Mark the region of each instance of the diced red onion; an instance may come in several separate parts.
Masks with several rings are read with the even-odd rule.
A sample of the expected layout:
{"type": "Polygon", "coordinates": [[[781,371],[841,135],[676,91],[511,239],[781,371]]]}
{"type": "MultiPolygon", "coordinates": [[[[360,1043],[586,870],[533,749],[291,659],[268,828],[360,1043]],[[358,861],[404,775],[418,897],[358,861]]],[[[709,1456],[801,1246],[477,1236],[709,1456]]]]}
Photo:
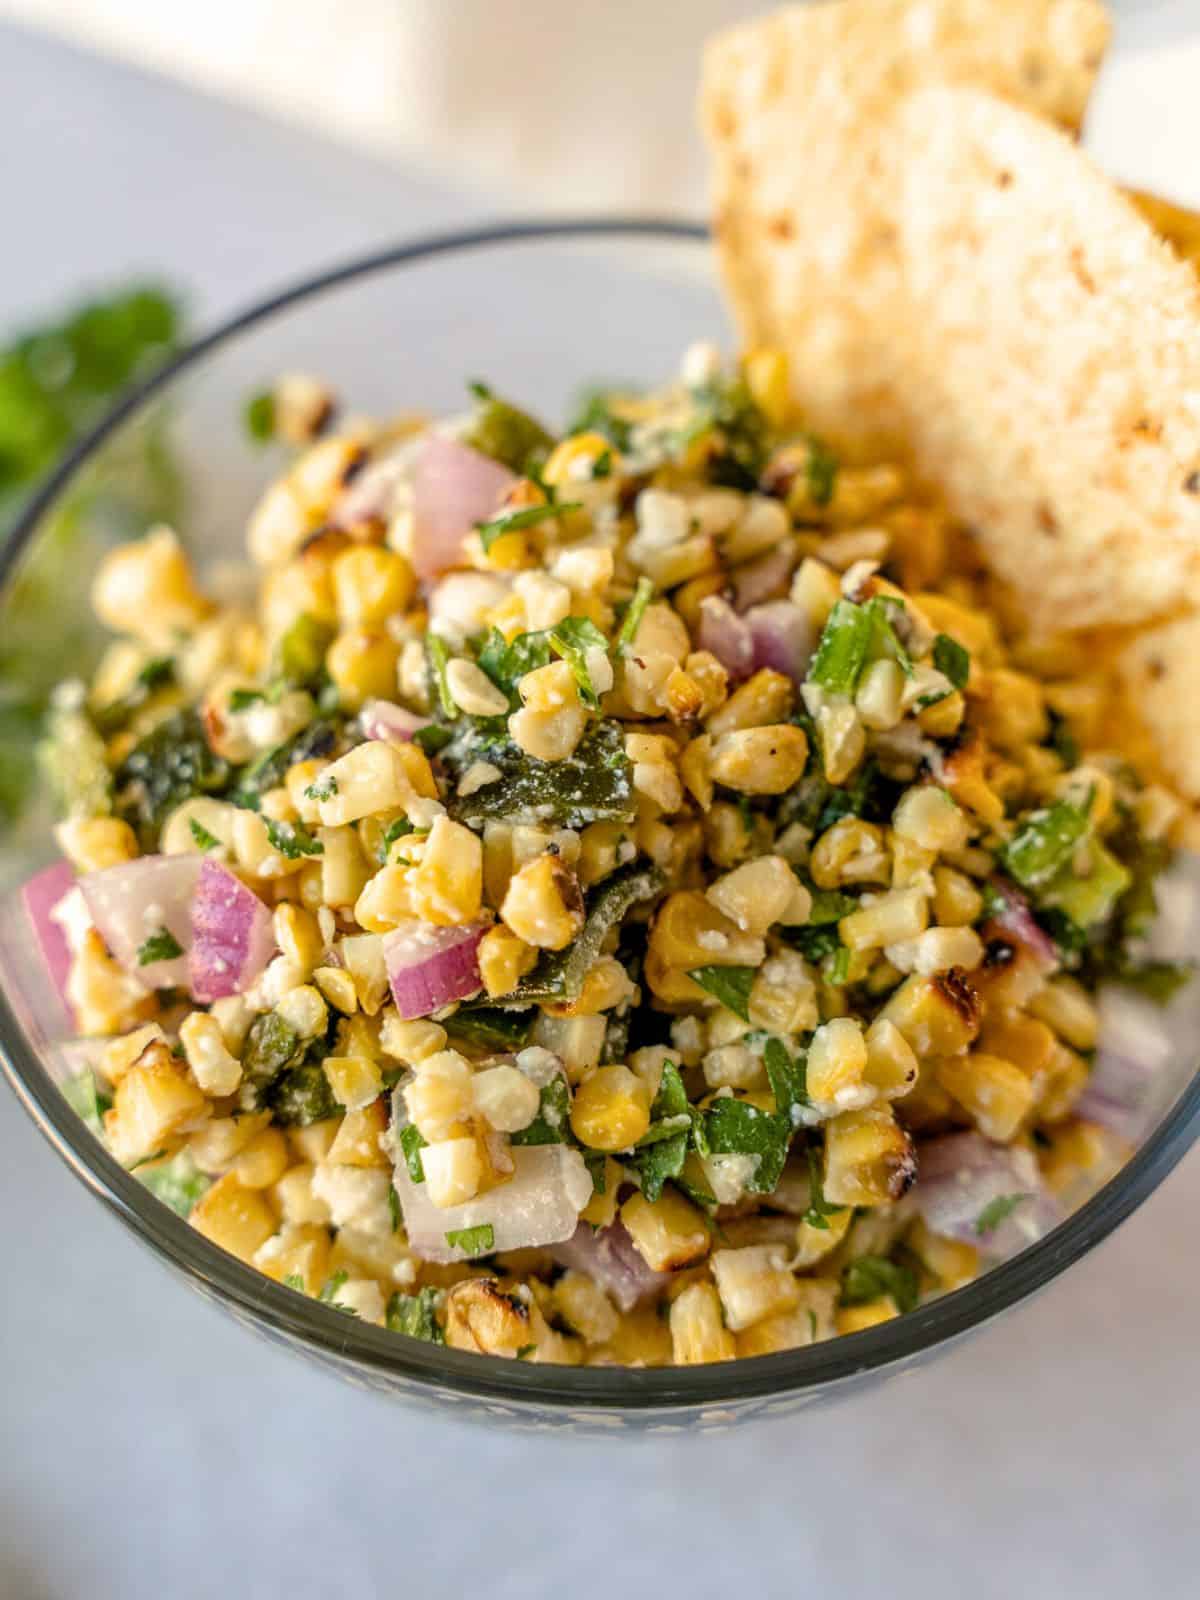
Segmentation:
{"type": "Polygon", "coordinates": [[[411,742],[415,733],[430,723],[430,718],[410,711],[389,701],[375,699],[366,702],[359,714],[359,720],[365,736],[368,740],[383,740],[398,743],[411,742]]]}
{"type": "Polygon", "coordinates": [[[656,1271],[648,1266],[619,1219],[603,1229],[595,1230],[587,1223],[581,1223],[569,1240],[554,1246],[551,1253],[560,1264],[584,1273],[606,1292],[622,1312],[629,1312],[640,1302],[657,1293],[668,1282],[669,1274],[656,1271]]]}
{"type": "Polygon", "coordinates": [[[780,596],[788,583],[794,560],[794,552],[790,544],[785,541],[758,558],[740,566],[733,571],[734,605],[737,611],[744,613],[747,609],[780,596]]]}
{"type": "Polygon", "coordinates": [[[410,1247],[422,1259],[442,1264],[467,1259],[465,1251],[447,1244],[446,1234],[489,1224],[493,1231],[490,1250],[503,1251],[556,1244],[571,1237],[576,1229],[579,1214],[592,1195],[592,1181],[580,1153],[564,1144],[514,1148],[511,1152],[514,1170],[511,1179],[462,1204],[444,1209],[433,1206],[423,1184],[414,1183],[402,1158],[397,1162],[394,1179],[410,1247]]]}
{"type": "Polygon", "coordinates": [[[993,914],[989,921],[1028,949],[1047,976],[1059,967],[1059,954],[1054,942],[1035,920],[1027,899],[1010,880],[994,876],[990,885],[1004,902],[1003,909],[993,914]]]}
{"type": "Polygon", "coordinates": [[[753,651],[753,671],[768,668],[788,676],[798,685],[804,681],[815,644],[814,630],[807,614],[801,607],[787,600],[779,600],[754,607],[745,613],[744,620],[751,632],[753,651]]]}
{"type": "Polygon", "coordinates": [[[189,985],[195,1000],[206,1003],[245,991],[264,969],[275,948],[272,915],[267,906],[229,869],[206,856],[201,866],[192,907],[192,939],[189,966],[189,985]]]}
{"type": "Polygon", "coordinates": [[[190,907],[202,866],[201,856],[192,853],[175,855],[150,855],[84,875],[78,882],[92,920],[114,958],[150,988],[182,986],[188,982],[188,952],[192,942],[190,907]],[[139,964],[138,952],[149,939],[165,930],[173,937],[182,952],[178,957],[139,964]]]}
{"type": "Polygon", "coordinates": [[[1062,1220],[1062,1207],[1044,1187],[1034,1158],[1027,1149],[994,1144],[975,1132],[944,1136],[918,1145],[918,1180],[911,1197],[932,1232],[973,1245],[989,1256],[1006,1257],[1034,1242],[1062,1220]],[[1017,1195],[1023,1196],[997,1225],[981,1232],[979,1222],[991,1202],[1017,1195]]]}
{"type": "Polygon", "coordinates": [[[413,508],[412,565],[420,578],[431,579],[463,563],[463,541],[477,523],[494,516],[505,494],[516,480],[506,467],[443,433],[429,431],[413,463],[413,508]]]}
{"type": "Polygon", "coordinates": [[[75,884],[74,872],[68,862],[60,861],[35,874],[21,889],[21,899],[36,943],[49,974],[61,998],[66,1004],[66,988],[71,962],[71,954],[64,928],[50,915],[75,884]]]}
{"type": "Polygon", "coordinates": [[[699,610],[700,617],[697,641],[700,649],[708,651],[720,661],[734,681],[748,678],[754,670],[754,641],[748,623],[736,613],[729,604],[718,596],[707,596],[701,603],[699,610]]]}
{"type": "Polygon", "coordinates": [[[1172,1048],[1159,1008],[1151,1001],[1113,984],[1101,990],[1099,998],[1099,1048],[1086,1085],[1074,1108],[1076,1115],[1104,1126],[1134,1144],[1140,1141],[1153,1125],[1158,1109],[1154,1092],[1171,1060],[1172,1048]]]}
{"type": "Polygon", "coordinates": [[[471,997],[482,987],[476,951],[488,925],[481,922],[462,927],[438,927],[414,920],[384,935],[384,953],[391,990],[401,1017],[407,1020],[428,1016],[450,1003],[471,997]]]}

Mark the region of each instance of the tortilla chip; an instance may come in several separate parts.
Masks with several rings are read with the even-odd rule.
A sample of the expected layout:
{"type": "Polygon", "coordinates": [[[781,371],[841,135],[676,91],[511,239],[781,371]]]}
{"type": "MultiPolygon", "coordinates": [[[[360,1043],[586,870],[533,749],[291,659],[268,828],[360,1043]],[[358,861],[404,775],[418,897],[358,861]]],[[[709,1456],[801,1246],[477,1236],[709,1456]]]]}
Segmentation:
{"type": "Polygon", "coordinates": [[[1200,213],[1181,207],[1154,194],[1145,191],[1129,190],[1127,194],[1140,213],[1158,234],[1169,242],[1180,257],[1195,267],[1200,267],[1200,213]]]}
{"type": "Polygon", "coordinates": [[[873,455],[899,448],[904,436],[903,355],[897,339],[907,320],[898,296],[892,215],[897,153],[883,132],[891,111],[904,94],[930,83],[972,84],[1028,105],[1069,128],[1078,128],[1110,28],[1099,0],[839,0],[787,10],[716,37],[705,52],[700,108],[715,156],[715,227],[721,263],[745,347],[782,343],[790,352],[809,423],[845,451],[873,455]],[[890,361],[878,359],[882,334],[890,361]]]}
{"type": "Polygon", "coordinates": [[[1018,590],[1035,625],[1060,628],[1143,621],[1177,611],[1195,595],[1200,572],[1200,282],[1072,142],[1038,118],[973,90],[935,89],[913,96],[898,113],[892,133],[903,155],[896,219],[914,379],[908,391],[908,427],[918,466],[945,490],[951,510],[975,531],[989,565],[1018,590]]]}

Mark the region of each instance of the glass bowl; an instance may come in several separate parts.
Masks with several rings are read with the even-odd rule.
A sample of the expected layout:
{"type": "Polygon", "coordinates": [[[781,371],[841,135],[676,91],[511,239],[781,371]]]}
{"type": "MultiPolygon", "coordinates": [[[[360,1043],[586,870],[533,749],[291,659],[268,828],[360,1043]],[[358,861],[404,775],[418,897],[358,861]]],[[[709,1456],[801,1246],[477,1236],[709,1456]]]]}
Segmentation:
{"type": "MultiPolygon", "coordinates": [[[[425,239],[358,260],[286,290],[213,332],[127,397],[68,457],[33,501],[0,554],[0,642],[9,652],[27,650],[30,681],[88,670],[99,644],[86,605],[90,576],[101,549],[169,514],[204,569],[238,555],[247,513],[278,463],[251,442],[241,420],[245,398],[283,370],[306,370],[326,377],[350,409],[451,411],[463,405],[465,379],[487,379],[549,417],[559,417],[584,382],[659,381],[696,337],[722,337],[726,321],[703,228],[678,221],[606,220],[507,225],[425,239]]],[[[535,1366],[448,1350],[367,1325],[272,1282],[202,1238],[112,1159],[60,1094],[65,1024],[10,892],[0,906],[0,1060],[29,1116],[76,1176],[167,1264],[249,1326],[333,1368],[353,1381],[386,1393],[538,1425],[648,1426],[662,1429],[781,1412],[836,1396],[929,1356],[1048,1284],[1128,1217],[1182,1158],[1200,1128],[1200,1080],[1183,1045],[1154,1125],[1122,1171],[1050,1235],[967,1286],[885,1325],[792,1352],[701,1367],[643,1370],[535,1366]]],[[[32,782],[14,825],[0,840],[0,885],[16,883],[54,856],[49,806],[32,782]]]]}

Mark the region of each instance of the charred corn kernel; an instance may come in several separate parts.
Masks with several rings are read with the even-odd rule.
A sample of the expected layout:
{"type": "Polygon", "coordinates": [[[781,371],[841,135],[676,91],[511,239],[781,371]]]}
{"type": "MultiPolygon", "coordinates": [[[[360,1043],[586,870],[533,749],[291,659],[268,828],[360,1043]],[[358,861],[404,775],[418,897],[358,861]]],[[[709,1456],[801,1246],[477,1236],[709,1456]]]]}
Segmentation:
{"type": "Polygon", "coordinates": [[[357,986],[351,973],[343,969],[327,966],[318,966],[312,974],[313,981],[325,1000],[343,1014],[351,1014],[357,1009],[359,1001],[357,986]]]}
{"type": "Polygon", "coordinates": [[[537,1086],[515,1065],[503,1064],[476,1072],[471,1084],[474,1110],[499,1132],[514,1133],[528,1127],[538,1113],[540,1098],[537,1086]]]}
{"type": "Polygon", "coordinates": [[[330,1212],[326,1203],[312,1192],[312,1182],[314,1168],[311,1163],[302,1162],[290,1167],[277,1181],[271,1193],[286,1223],[298,1226],[309,1224],[322,1225],[330,1222],[330,1212]]]}
{"type": "Polygon", "coordinates": [[[1050,1148],[1040,1152],[1039,1165],[1043,1179],[1052,1193],[1074,1200],[1084,1199],[1097,1190],[1128,1158],[1128,1146],[1116,1135],[1097,1124],[1074,1119],[1050,1132],[1050,1148]]]}
{"type": "Polygon", "coordinates": [[[817,1028],[808,1051],[807,1088],[811,1099],[819,1105],[842,1106],[853,1104],[858,1097],[868,1062],[868,1051],[861,1024],[852,1018],[844,1017],[830,1020],[817,1028]]]}
{"type": "Polygon", "coordinates": [[[469,829],[442,815],[434,820],[420,863],[411,871],[410,892],[415,914],[424,921],[440,926],[461,926],[478,918],[481,909],[483,861],[481,839],[469,829]]]}
{"type": "Polygon", "coordinates": [[[992,828],[1003,819],[1005,812],[1004,802],[992,786],[985,771],[984,749],[979,739],[972,739],[955,750],[942,764],[942,781],[955,800],[992,828]]]}
{"type": "Polygon", "coordinates": [[[382,1075],[377,1062],[363,1056],[327,1056],[323,1063],[323,1069],[335,1100],[349,1111],[361,1109],[379,1097],[382,1091],[382,1075]]]}
{"type": "Polygon", "coordinates": [[[214,1117],[204,1122],[188,1136],[186,1148],[200,1170],[209,1174],[221,1174],[229,1168],[237,1155],[256,1134],[271,1123],[270,1111],[238,1116],[214,1117]]]}
{"type": "MultiPolygon", "coordinates": [[[[382,941],[379,937],[369,933],[345,937],[338,944],[345,975],[351,979],[358,1004],[366,1015],[373,1017],[379,1012],[390,992],[382,941]]],[[[343,986],[328,975],[332,969],[320,967],[313,976],[329,1001],[343,1011],[352,1011],[354,1007],[345,1003],[349,998],[343,986]],[[321,973],[327,974],[323,983],[321,973]]]]}
{"type": "Polygon", "coordinates": [[[88,929],[73,957],[67,981],[66,996],[74,1017],[78,1033],[82,1036],[106,1036],[126,1030],[154,1015],[158,1009],[157,1000],[109,956],[99,935],[94,929],[88,929]]]}
{"type": "Polygon", "coordinates": [[[837,925],[842,942],[852,951],[865,951],[889,947],[905,940],[912,940],[923,933],[928,923],[928,900],[920,889],[891,890],[872,900],[870,904],[842,918],[837,925]]]}
{"type": "Polygon", "coordinates": [[[322,997],[312,985],[305,984],[291,989],[280,997],[275,1008],[278,1015],[303,1039],[312,1039],[323,1033],[328,1022],[328,1010],[322,997]]]}
{"type": "Polygon", "coordinates": [[[910,840],[918,846],[935,851],[956,850],[966,845],[969,835],[969,823],[963,812],[947,792],[933,784],[912,787],[902,796],[893,814],[892,825],[894,832],[910,840]]]}
{"type": "Polygon", "coordinates": [[[257,565],[266,566],[278,564],[294,556],[315,524],[315,519],[308,510],[293,484],[285,478],[270,484],[250,516],[247,532],[249,553],[257,565]]]}
{"type": "Polygon", "coordinates": [[[801,1297],[800,1302],[793,1310],[758,1322],[735,1337],[738,1357],[773,1354],[792,1349],[805,1347],[835,1334],[835,1311],[840,1285],[830,1280],[807,1279],[797,1282],[801,1297]]]}
{"type": "Polygon", "coordinates": [[[368,880],[354,905],[354,918],[361,927],[374,934],[382,934],[419,916],[418,904],[413,891],[412,869],[398,865],[384,866],[368,880]]]}
{"type": "Polygon", "coordinates": [[[901,720],[902,712],[903,674],[898,664],[890,659],[882,659],[871,664],[864,674],[855,696],[855,710],[864,727],[877,731],[891,729],[901,720]]]}
{"type": "Polygon", "coordinates": [[[786,1252],[779,1247],[770,1244],[733,1249],[720,1249],[713,1252],[710,1264],[723,1310],[726,1327],[736,1333],[767,1317],[779,1315],[793,1309],[800,1301],[800,1290],[797,1280],[788,1268],[786,1252]]]}
{"type": "Polygon", "coordinates": [[[388,1010],[383,1016],[380,1031],[380,1046],[384,1053],[405,1065],[414,1066],[444,1051],[447,1040],[446,1029],[428,1019],[404,1020],[393,1010],[388,1010]]]}
{"type": "Polygon", "coordinates": [[[638,1251],[653,1270],[667,1272],[690,1264],[708,1255],[710,1237],[703,1216],[680,1192],[667,1187],[657,1201],[650,1202],[641,1192],[633,1196],[620,1207],[621,1219],[638,1251]]]}
{"type": "Polygon", "coordinates": [[[675,747],[671,740],[661,736],[638,733],[627,733],[625,739],[625,751],[633,766],[633,782],[636,790],[654,802],[662,812],[669,814],[679,809],[683,799],[682,786],[675,767],[675,747]]]}
{"type": "Polygon", "coordinates": [[[596,1189],[581,1214],[581,1220],[598,1229],[609,1226],[616,1217],[618,1194],[623,1177],[623,1167],[608,1155],[603,1158],[603,1189],[596,1189]]]}
{"type": "Polygon", "coordinates": [[[502,924],[498,924],[485,933],[477,949],[480,974],[486,993],[493,998],[511,993],[524,975],[532,969],[538,958],[537,948],[527,944],[502,924]]]}
{"type": "Polygon", "coordinates": [[[978,1034],[981,1007],[978,996],[965,976],[952,972],[928,977],[914,975],[906,979],[878,1015],[895,1025],[919,1057],[956,1055],[966,1050],[978,1034]]]}
{"type": "Polygon", "coordinates": [[[319,802],[308,791],[315,787],[319,790],[319,781],[327,769],[327,763],[316,759],[292,763],[285,775],[284,784],[293,813],[301,821],[310,827],[320,822],[319,802]]]}
{"type": "Polygon", "coordinates": [[[327,1164],[334,1167],[383,1168],[391,1165],[381,1146],[381,1141],[387,1129],[387,1113],[383,1100],[379,1099],[365,1107],[347,1112],[338,1129],[326,1157],[327,1164]]]}
{"type": "Polygon", "coordinates": [[[580,1142],[595,1150],[614,1152],[631,1148],[649,1129],[652,1094],[650,1087],[626,1066],[614,1064],[601,1067],[577,1086],[571,1106],[570,1119],[572,1130],[580,1142]]]}
{"type": "Polygon", "coordinates": [[[816,727],[824,774],[828,782],[838,784],[846,782],[860,762],[865,751],[865,735],[862,723],[853,706],[848,703],[820,704],[816,716],[816,727]]]}
{"type": "Polygon", "coordinates": [[[277,850],[270,838],[263,816],[248,809],[239,809],[233,821],[232,832],[232,846],[235,863],[244,873],[257,878],[268,880],[282,879],[299,871],[302,865],[301,859],[290,859],[277,850]]]}
{"type": "Polygon", "coordinates": [[[1050,980],[1029,1002],[1029,1010],[1076,1050],[1086,1051],[1095,1048],[1098,1034],[1098,1016],[1094,1002],[1080,983],[1071,977],[1060,976],[1050,980]]]}
{"type": "Polygon", "coordinates": [[[923,591],[912,597],[913,605],[935,630],[947,633],[966,649],[974,661],[986,664],[995,659],[998,648],[995,623],[986,613],[961,603],[945,594],[923,591]]]}
{"type": "Polygon", "coordinates": [[[938,866],[933,869],[934,895],[932,906],[934,919],[940,925],[951,927],[972,925],[979,917],[983,906],[982,896],[968,877],[951,867],[938,866]]]}
{"type": "Polygon", "coordinates": [[[711,773],[716,782],[747,794],[781,794],[791,787],[803,774],[807,762],[808,744],[803,730],[788,723],[771,726],[756,727],[721,735],[714,743],[711,756],[711,773]]]}
{"type": "Polygon", "coordinates": [[[427,1147],[422,1152],[422,1164],[425,1175],[425,1193],[431,1204],[441,1209],[462,1204],[476,1196],[484,1173],[478,1145],[474,1137],[453,1137],[427,1147]]]}
{"type": "Polygon", "coordinates": [[[280,1233],[267,1239],[254,1255],[253,1264],[262,1273],[277,1282],[299,1278],[305,1293],[317,1296],[330,1274],[330,1244],[328,1230],[314,1223],[296,1224],[286,1220],[280,1233]]]}
{"type": "Polygon", "coordinates": [[[773,347],[759,349],[748,354],[743,361],[743,373],[748,388],[755,403],[773,428],[781,428],[787,420],[790,412],[790,385],[787,355],[781,350],[773,347]]]}
{"type": "Polygon", "coordinates": [[[412,1122],[427,1141],[434,1143],[450,1138],[460,1124],[469,1120],[473,1109],[471,1069],[465,1059],[455,1050],[444,1050],[415,1062],[417,1076],[403,1088],[405,1103],[412,1122]]]}
{"type": "Polygon", "coordinates": [[[584,916],[583,900],[575,874],[555,855],[546,854],[522,867],[512,878],[500,910],[501,917],[512,933],[529,945],[542,949],[559,950],[572,942],[582,928],[584,916]]]}
{"type": "Polygon", "coordinates": [[[1034,1093],[1032,1081],[1021,1068],[1002,1058],[977,1051],[969,1055],[940,1062],[937,1070],[938,1082],[970,1116],[986,1137],[1002,1142],[1011,1140],[1033,1107],[1034,1093]]]}
{"type": "Polygon", "coordinates": [[[609,1010],[634,997],[636,988],[622,964],[613,957],[601,957],[585,976],[577,999],[570,1002],[544,1002],[543,1010],[554,1016],[573,1017],[592,1017],[609,1010]]]}
{"type": "Polygon", "coordinates": [[[231,844],[235,809],[231,804],[204,796],[196,796],[184,802],[173,810],[165,821],[159,843],[160,852],[169,855],[200,852],[213,854],[217,860],[227,857],[231,844]],[[217,847],[201,845],[192,825],[217,841],[217,847]]]}
{"type": "Polygon", "coordinates": [[[610,443],[602,434],[590,431],[573,435],[556,445],[547,460],[541,474],[542,481],[557,487],[565,487],[591,481],[596,463],[607,456],[610,464],[610,472],[620,470],[620,459],[610,443]]]}
{"type": "Polygon", "coordinates": [[[118,546],[102,559],[91,588],[91,604],[96,617],[112,631],[150,640],[170,639],[177,631],[190,632],[212,608],[196,588],[189,562],[176,535],[166,527],[157,527],[143,539],[118,546]]]}
{"type": "Polygon", "coordinates": [[[300,1160],[316,1165],[325,1161],[341,1126],[341,1117],[332,1117],[301,1127],[294,1127],[288,1130],[289,1141],[300,1160]]]}
{"type": "Polygon", "coordinates": [[[715,881],[706,891],[706,899],[745,932],[763,934],[791,908],[800,886],[788,863],[778,856],[765,856],[739,866],[715,881]]]}
{"type": "Polygon", "coordinates": [[[934,852],[916,845],[910,840],[893,832],[889,841],[891,853],[891,883],[893,888],[903,888],[915,885],[929,885],[928,875],[937,857],[934,852]]]}
{"type": "Polygon", "coordinates": [[[324,952],[324,943],[316,917],[302,907],[286,902],[276,907],[273,919],[273,929],[277,946],[282,953],[307,975],[318,965],[324,952]]]}
{"type": "Polygon", "coordinates": [[[1087,1083],[1089,1068],[1085,1059],[1063,1045],[1056,1045],[1040,1081],[1034,1081],[1038,1117],[1043,1122],[1052,1124],[1060,1122],[1071,1114],[1087,1083]]]}
{"type": "Polygon", "coordinates": [[[672,1302],[669,1317],[673,1361],[679,1365],[695,1365],[734,1359],[737,1353],[734,1337],[722,1320],[721,1302],[715,1287],[708,1283],[694,1283],[685,1288],[672,1302]]]}
{"type": "Polygon", "coordinates": [[[1047,733],[1047,721],[1042,687],[1035,679],[1023,673],[998,667],[987,672],[980,707],[983,728],[991,742],[1001,750],[1018,752],[1028,745],[1041,743],[1047,733]]]}
{"type": "Polygon", "coordinates": [[[659,908],[651,930],[646,958],[646,981],[659,998],[668,1001],[695,1001],[701,993],[687,975],[690,969],[714,964],[760,966],[766,953],[761,939],[742,932],[696,891],[683,891],[670,895],[659,908]]]}
{"type": "Polygon", "coordinates": [[[357,545],[346,550],[333,561],[331,574],[339,624],[345,629],[370,628],[383,624],[390,617],[404,611],[412,600],[415,588],[415,577],[407,561],[394,551],[379,546],[357,545]]]}
{"type": "Polygon", "coordinates": [[[553,1307],[560,1317],[591,1345],[603,1345],[613,1337],[617,1330],[619,1318],[607,1296],[599,1286],[582,1272],[568,1270],[554,1285],[552,1293],[553,1307]]]}
{"type": "Polygon", "coordinates": [[[795,691],[790,679],[770,669],[762,669],[735,690],[719,709],[709,717],[705,730],[716,740],[727,734],[746,731],[779,723],[791,713],[795,700],[795,691]]]}
{"type": "Polygon", "coordinates": [[[884,1296],[865,1303],[840,1307],[836,1315],[836,1330],[839,1335],[854,1333],[874,1327],[893,1319],[900,1314],[891,1297],[884,1296]]]}
{"type": "Polygon", "coordinates": [[[326,668],[337,689],[342,706],[349,711],[359,711],[368,699],[389,697],[396,689],[399,647],[388,633],[355,627],[340,633],[327,652],[326,668]]]}
{"type": "Polygon", "coordinates": [[[898,1028],[886,1018],[877,1018],[866,1030],[867,1061],[863,1081],[882,1098],[890,1100],[904,1095],[915,1085],[918,1075],[918,1062],[912,1049],[898,1028]]]}
{"type": "Polygon", "coordinates": [[[477,665],[462,658],[455,658],[448,663],[446,673],[448,686],[456,705],[463,711],[476,716],[491,716],[506,715],[509,708],[508,698],[477,665]]]}
{"type": "Polygon", "coordinates": [[[828,1225],[820,1229],[804,1219],[796,1225],[791,1262],[793,1269],[805,1269],[812,1266],[832,1253],[846,1236],[854,1217],[853,1209],[847,1208],[832,1213],[823,1219],[828,1225]]]}
{"type": "Polygon", "coordinates": [[[114,1039],[104,1047],[100,1060],[101,1073],[111,1085],[116,1085],[127,1072],[136,1064],[148,1045],[167,1042],[162,1027],[157,1023],[148,1023],[114,1039]]]}
{"type": "Polygon", "coordinates": [[[781,1033],[801,1033],[817,1027],[818,1009],[816,984],[804,958],[796,951],[782,949],[762,964],[753,982],[749,999],[748,1011],[754,1026],[781,1033]]]}
{"type": "Polygon", "coordinates": [[[1057,1039],[1049,1026],[1034,1017],[1018,1012],[995,1012],[989,1006],[979,1041],[980,1049],[987,1054],[1001,1057],[1019,1065],[1023,1072],[1037,1084],[1049,1068],[1057,1046],[1057,1039]]]}
{"type": "Polygon", "coordinates": [[[382,740],[373,740],[362,743],[326,767],[321,774],[320,790],[323,796],[318,805],[320,822],[328,827],[354,822],[363,817],[392,808],[403,808],[413,797],[414,791],[400,746],[382,740]]]}
{"type": "Polygon", "coordinates": [[[905,1236],[905,1244],[917,1257],[938,1288],[948,1290],[959,1288],[979,1275],[981,1264],[979,1251],[972,1245],[938,1235],[929,1229],[923,1218],[918,1218],[905,1236]]]}
{"type": "Polygon", "coordinates": [[[209,1114],[209,1105],[200,1089],[179,1070],[167,1046],[153,1041],[115,1087],[112,1108],[105,1116],[105,1128],[114,1154],[125,1166],[153,1154],[174,1137],[194,1130],[209,1114]]]}
{"type": "Polygon", "coordinates": [[[136,859],[139,852],[136,836],[128,823],[113,817],[73,818],[58,824],[54,830],[55,839],[61,850],[78,872],[89,873],[136,859]]]}
{"type": "Polygon", "coordinates": [[[290,1161],[290,1154],[284,1134],[277,1128],[266,1128],[250,1140],[236,1158],[232,1170],[239,1182],[248,1189],[264,1190],[273,1186],[285,1173],[290,1161]]]}
{"type": "Polygon", "coordinates": [[[322,905],[336,909],[354,905],[371,875],[371,868],[362,851],[358,838],[352,829],[347,827],[322,827],[318,832],[318,839],[322,846],[320,886],[322,905]]]}
{"type": "Polygon", "coordinates": [[[620,863],[620,850],[625,838],[625,831],[622,824],[615,822],[597,822],[585,827],[580,836],[580,851],[577,867],[578,876],[585,887],[590,887],[611,874],[620,863]]]}
{"type": "Polygon", "coordinates": [[[179,1029],[179,1035],[191,1073],[200,1089],[214,1098],[233,1094],[241,1081],[242,1069],[240,1062],[228,1050],[220,1027],[213,1017],[204,1012],[193,1011],[184,1020],[179,1029]]]}
{"type": "Polygon", "coordinates": [[[966,927],[930,928],[916,936],[888,945],[887,956],[898,971],[931,975],[957,968],[965,972],[972,972],[981,965],[984,953],[983,941],[974,929],[966,927]]]}
{"type": "Polygon", "coordinates": [[[837,1205],[874,1206],[899,1197],[909,1188],[917,1172],[911,1139],[895,1120],[890,1107],[873,1107],[841,1113],[826,1125],[823,1190],[826,1199],[837,1205]]]}
{"type": "Polygon", "coordinates": [[[203,1194],[190,1213],[188,1220],[195,1229],[213,1243],[246,1262],[251,1262],[258,1251],[276,1231],[277,1223],[271,1207],[261,1192],[246,1188],[232,1172],[217,1181],[203,1194]]]}
{"type": "Polygon", "coordinates": [[[586,726],[586,712],[576,703],[551,711],[541,711],[525,707],[509,716],[508,726],[511,737],[527,754],[538,760],[550,762],[560,761],[571,755],[581,739],[586,726]]]}
{"type": "Polygon", "coordinates": [[[850,817],[841,819],[823,832],[812,847],[809,865],[813,882],[821,889],[834,889],[847,884],[868,883],[887,884],[890,873],[889,859],[882,827],[850,817]]]}
{"type": "Polygon", "coordinates": [[[705,734],[689,742],[679,756],[679,773],[685,787],[703,810],[707,811],[712,804],[714,788],[710,767],[712,743],[710,736],[705,734]]]}
{"type": "Polygon", "coordinates": [[[512,1358],[531,1342],[531,1310],[520,1297],[503,1293],[494,1278],[470,1278],[452,1286],[445,1297],[445,1342],[452,1348],[512,1358]]]}
{"type": "Polygon", "coordinates": [[[841,597],[840,583],[835,572],[822,561],[807,556],[801,563],[793,578],[790,593],[791,600],[807,613],[815,634],[823,628],[833,607],[841,597]]]}

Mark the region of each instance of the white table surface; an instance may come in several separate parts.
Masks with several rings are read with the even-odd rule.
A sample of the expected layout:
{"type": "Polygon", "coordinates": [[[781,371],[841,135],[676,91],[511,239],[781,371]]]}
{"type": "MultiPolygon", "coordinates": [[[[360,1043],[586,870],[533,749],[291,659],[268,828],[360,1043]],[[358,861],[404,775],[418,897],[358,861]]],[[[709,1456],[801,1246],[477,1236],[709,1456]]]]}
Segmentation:
{"type": "MultiPolygon", "coordinates": [[[[695,1439],[603,1440],[512,1435],[411,1412],[349,1388],[253,1338],[168,1277],[68,1175],[0,1090],[0,1213],[7,1219],[0,1343],[0,1600],[304,1600],[337,1596],[611,1597],[665,1591],[698,1600],[732,1595],[970,1600],[1173,1600],[1198,1593],[1200,1444],[1193,1360],[1200,1301],[1194,1219],[1200,1212],[1200,1155],[1194,1154],[1123,1230],[1050,1291],[904,1381],[800,1419],[695,1439]]],[[[80,288],[142,267],[191,284],[203,321],[312,265],[392,237],[496,209],[182,91],[0,27],[0,124],[6,225],[0,255],[0,321],[54,305],[80,288]]]]}

